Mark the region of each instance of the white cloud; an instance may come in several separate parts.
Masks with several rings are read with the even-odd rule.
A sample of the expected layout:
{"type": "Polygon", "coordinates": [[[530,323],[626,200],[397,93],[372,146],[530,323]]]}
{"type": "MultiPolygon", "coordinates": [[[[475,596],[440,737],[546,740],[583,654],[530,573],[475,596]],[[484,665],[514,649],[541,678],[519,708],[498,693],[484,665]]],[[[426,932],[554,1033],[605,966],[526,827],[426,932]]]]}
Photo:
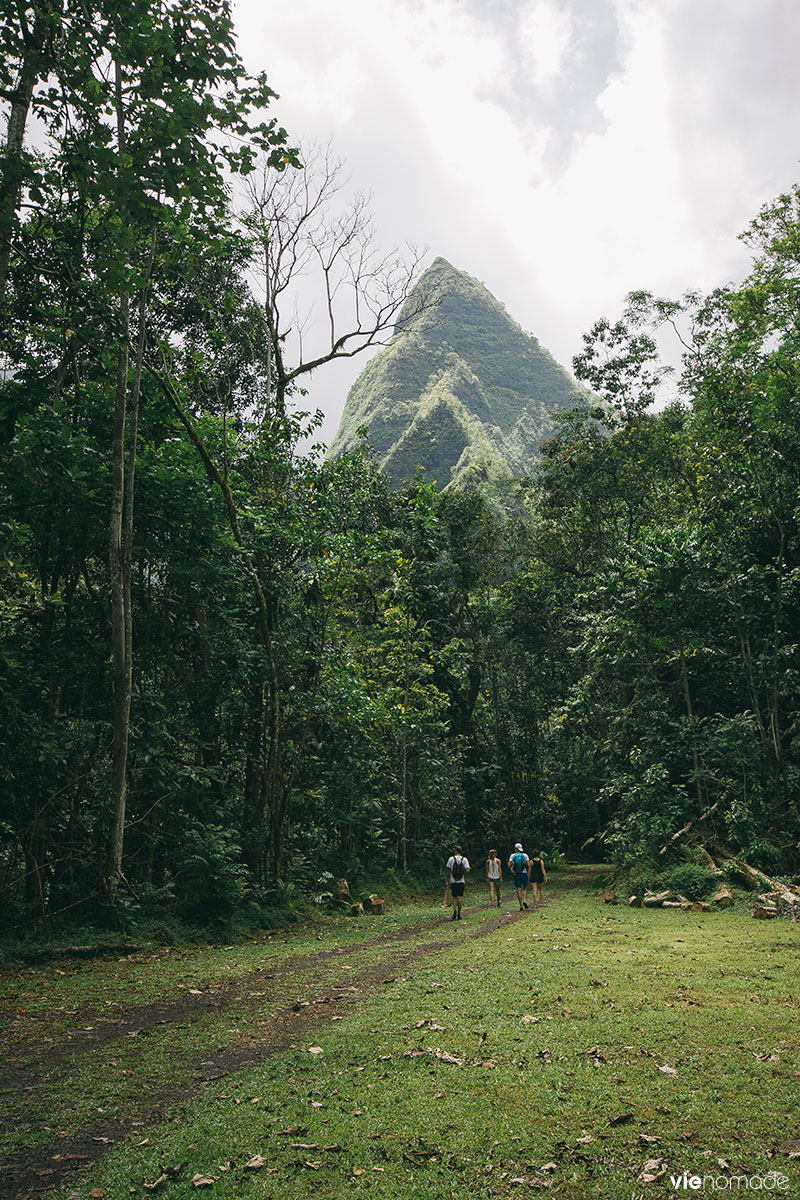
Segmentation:
{"type": "Polygon", "coordinates": [[[570,51],[573,46],[574,29],[572,15],[554,0],[533,0],[520,11],[518,22],[518,43],[529,66],[533,83],[545,92],[552,92],[560,74],[567,65],[570,51]]]}
{"type": "MultiPolygon", "coordinates": [[[[790,67],[800,49],[800,25],[786,0],[642,0],[529,0],[488,5],[472,0],[297,0],[290,5],[238,0],[241,48],[251,69],[265,69],[282,98],[274,110],[293,138],[333,139],[333,150],[347,160],[356,187],[373,192],[376,222],[388,246],[408,240],[425,245],[484,281],[511,313],[567,364],[585,330],[600,313],[616,314],[626,292],[638,286],[673,295],[691,286],[710,287],[744,271],[747,258],[735,237],[764,202],[796,178],[800,98],[790,67]]],[[[334,427],[344,398],[341,372],[329,389],[321,372],[311,398],[331,407],[334,427]]]]}

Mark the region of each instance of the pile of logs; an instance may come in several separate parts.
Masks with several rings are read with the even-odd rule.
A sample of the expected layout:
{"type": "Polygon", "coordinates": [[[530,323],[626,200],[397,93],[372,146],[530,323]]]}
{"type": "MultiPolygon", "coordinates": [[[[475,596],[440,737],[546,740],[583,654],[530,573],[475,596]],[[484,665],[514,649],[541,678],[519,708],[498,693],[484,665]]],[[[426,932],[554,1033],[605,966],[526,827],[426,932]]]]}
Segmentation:
{"type": "MultiPolygon", "coordinates": [[[[698,913],[711,911],[711,905],[708,901],[697,900],[693,901],[682,895],[675,895],[670,889],[657,893],[647,890],[643,896],[634,895],[629,898],[628,905],[632,907],[653,907],[679,909],[698,913]]],[[[727,893],[730,898],[728,902],[732,902],[732,896],[727,893]]],[[[724,902],[719,902],[720,906],[724,906],[724,902]]]]}
{"type": "MultiPolygon", "coordinates": [[[[727,908],[733,904],[733,895],[725,880],[733,877],[758,893],[752,914],[756,919],[767,920],[786,914],[794,921],[800,921],[800,889],[777,881],[733,854],[718,847],[695,846],[700,859],[717,880],[717,888],[710,902],[690,900],[669,890],[657,892],[646,890],[642,896],[631,895],[627,903],[632,907],[676,908],[696,912],[708,912],[713,908],[727,908]]],[[[606,889],[603,896],[605,902],[617,902],[613,889],[606,889]]],[[[671,842],[662,849],[667,850],[671,842]]]]}
{"type": "Polygon", "coordinates": [[[359,916],[367,914],[376,915],[382,915],[385,911],[385,901],[373,893],[361,901],[352,901],[349,885],[346,879],[340,879],[337,888],[337,899],[350,907],[351,916],[359,916]]]}

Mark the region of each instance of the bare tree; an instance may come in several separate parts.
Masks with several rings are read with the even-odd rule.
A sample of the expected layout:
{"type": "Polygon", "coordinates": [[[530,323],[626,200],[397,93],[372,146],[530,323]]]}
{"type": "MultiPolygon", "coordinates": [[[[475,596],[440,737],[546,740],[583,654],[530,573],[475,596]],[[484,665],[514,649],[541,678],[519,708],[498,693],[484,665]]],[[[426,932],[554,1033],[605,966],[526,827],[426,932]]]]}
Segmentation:
{"type": "Polygon", "coordinates": [[[336,359],[349,358],[388,341],[402,309],[411,301],[403,316],[406,323],[434,301],[412,292],[424,255],[413,246],[385,253],[377,245],[369,197],[359,191],[347,197],[348,180],[342,161],[332,156],[329,147],[314,146],[302,155],[305,168],[278,173],[266,167],[248,178],[249,210],[245,222],[259,243],[263,311],[270,346],[269,395],[263,419],[284,418],[287,396],[299,378],[336,359]]]}

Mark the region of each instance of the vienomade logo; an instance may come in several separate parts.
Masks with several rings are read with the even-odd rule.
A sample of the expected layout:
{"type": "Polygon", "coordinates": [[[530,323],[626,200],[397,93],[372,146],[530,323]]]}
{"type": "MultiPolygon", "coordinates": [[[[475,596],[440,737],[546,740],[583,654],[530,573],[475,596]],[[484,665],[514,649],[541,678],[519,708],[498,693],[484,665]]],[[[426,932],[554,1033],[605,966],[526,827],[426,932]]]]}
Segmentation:
{"type": "Polygon", "coordinates": [[[675,1190],[690,1190],[697,1191],[707,1189],[717,1191],[738,1192],[759,1191],[788,1192],[789,1178],[776,1172],[771,1172],[763,1176],[734,1175],[730,1176],[698,1175],[685,1171],[680,1175],[670,1175],[670,1183],[675,1190]]]}

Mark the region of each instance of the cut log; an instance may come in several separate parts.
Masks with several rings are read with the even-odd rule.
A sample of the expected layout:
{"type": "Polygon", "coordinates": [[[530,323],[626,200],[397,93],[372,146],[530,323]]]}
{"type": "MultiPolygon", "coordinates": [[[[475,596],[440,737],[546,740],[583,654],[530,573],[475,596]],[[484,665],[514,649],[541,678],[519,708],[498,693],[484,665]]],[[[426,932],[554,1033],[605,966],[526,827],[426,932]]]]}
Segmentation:
{"type": "Polygon", "coordinates": [[[351,904],[351,916],[359,916],[364,915],[364,910],[363,906],[360,901],[355,903],[351,904]]]}
{"type": "Polygon", "coordinates": [[[660,907],[664,909],[681,909],[685,906],[679,901],[673,900],[666,900],[661,903],[660,907]]]}
{"type": "Polygon", "coordinates": [[[350,890],[348,882],[344,877],[338,880],[337,891],[337,900],[347,903],[351,902],[350,890]]]}
{"type": "Polygon", "coordinates": [[[719,888],[712,898],[712,902],[718,907],[723,908],[730,907],[733,903],[733,896],[729,889],[725,888],[719,888]]]}
{"type": "Polygon", "coordinates": [[[778,900],[777,905],[779,912],[789,915],[794,922],[800,921],[800,898],[792,899],[782,896],[778,900]]]}
{"type": "Polygon", "coordinates": [[[602,894],[603,902],[607,904],[612,903],[617,903],[616,889],[612,887],[604,889],[602,894]]]}
{"type": "Polygon", "coordinates": [[[644,897],[644,905],[647,907],[661,907],[664,903],[675,899],[674,893],[670,890],[654,893],[651,891],[646,891],[644,897]]]}
{"type": "Polygon", "coordinates": [[[778,911],[777,907],[768,905],[757,904],[752,912],[755,919],[765,920],[772,919],[778,916],[778,911]]]}
{"type": "MultiPolygon", "coordinates": [[[[776,912],[788,913],[794,921],[800,920],[800,889],[794,888],[770,877],[734,855],[724,858],[724,864],[727,870],[735,872],[754,892],[767,886],[768,894],[775,897],[774,907],[776,912]]],[[[717,860],[722,865],[725,852],[720,848],[717,860]]],[[[759,896],[759,903],[757,907],[766,908],[771,906],[762,904],[759,896]]],[[[771,919],[767,916],[758,919],[771,919]]]]}
{"type": "Polygon", "coordinates": [[[642,898],[637,895],[633,895],[629,897],[628,906],[635,907],[642,907],[642,898]]]}
{"type": "Polygon", "coordinates": [[[691,903],[690,908],[691,911],[696,913],[701,912],[711,912],[711,907],[708,902],[697,900],[691,903]]]}
{"type": "Polygon", "coordinates": [[[767,890],[792,901],[800,898],[800,892],[770,877],[763,872],[744,861],[734,856],[729,859],[727,863],[728,870],[734,871],[753,891],[762,890],[767,890]]]}
{"type": "Polygon", "coordinates": [[[363,907],[365,912],[377,915],[383,914],[385,906],[385,901],[381,899],[375,894],[370,894],[363,902],[363,907]]]}

